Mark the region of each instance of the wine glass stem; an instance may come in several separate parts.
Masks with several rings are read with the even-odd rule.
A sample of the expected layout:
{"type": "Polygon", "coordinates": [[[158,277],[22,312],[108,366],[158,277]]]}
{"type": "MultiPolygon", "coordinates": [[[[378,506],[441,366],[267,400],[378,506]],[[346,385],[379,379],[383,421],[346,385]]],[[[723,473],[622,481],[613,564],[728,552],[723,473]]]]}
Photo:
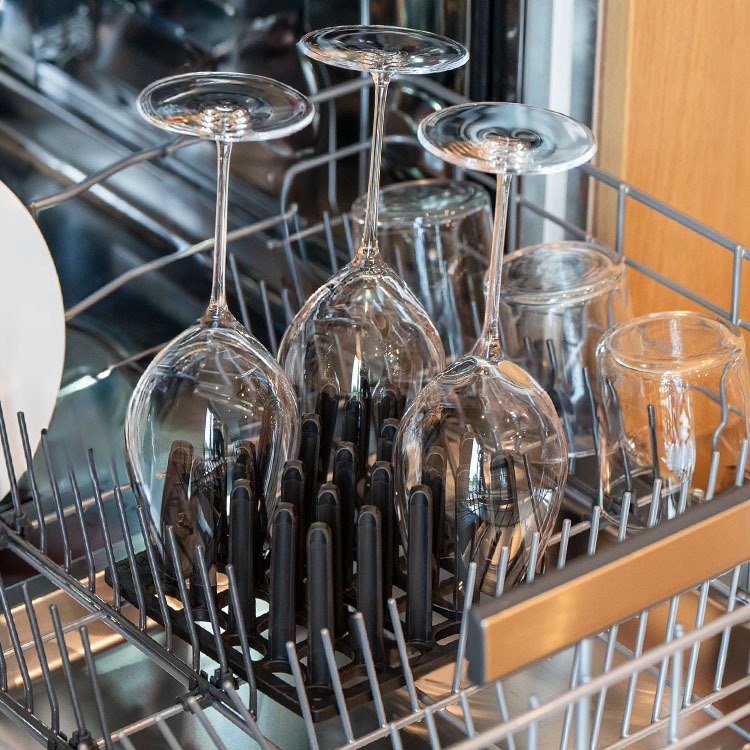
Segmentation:
{"type": "Polygon", "coordinates": [[[387,90],[390,78],[388,74],[380,71],[372,72],[374,83],[374,105],[373,128],[369,177],[365,213],[363,237],[358,251],[356,260],[363,262],[371,261],[378,257],[377,225],[378,219],[378,202],[383,135],[385,118],[385,105],[387,90]]]}
{"type": "Polygon", "coordinates": [[[211,295],[206,317],[216,319],[226,310],[225,278],[226,260],[228,199],[229,171],[232,142],[217,140],[217,176],[216,209],[213,267],[213,277],[211,295]]]}
{"type": "Polygon", "coordinates": [[[499,360],[503,356],[500,323],[500,311],[502,268],[510,188],[512,175],[500,173],[497,177],[497,182],[492,242],[489,272],[488,294],[482,333],[474,348],[473,353],[491,361],[499,360]]]}

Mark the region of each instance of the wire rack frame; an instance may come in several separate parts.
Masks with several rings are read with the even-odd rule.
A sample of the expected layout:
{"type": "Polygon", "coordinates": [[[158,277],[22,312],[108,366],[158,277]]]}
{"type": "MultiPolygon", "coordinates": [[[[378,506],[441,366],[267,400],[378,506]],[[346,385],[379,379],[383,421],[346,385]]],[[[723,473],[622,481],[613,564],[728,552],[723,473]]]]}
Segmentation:
{"type": "MultiPolygon", "coordinates": [[[[432,747],[537,746],[541,720],[558,709],[564,713],[559,747],[566,747],[573,733],[577,747],[597,746],[606,689],[625,679],[635,688],[639,675],[657,676],[653,721],[631,735],[627,702],[622,718],[622,737],[609,747],[627,747],[631,740],[667,731],[671,742],[679,748],[725,726],[733,726],[738,736],[748,742],[750,735],[736,724],[744,714],[740,711],[722,714],[713,706],[722,699],[747,688],[747,677],[723,685],[730,632],[749,619],[747,602],[738,589],[739,567],[729,572],[729,580],[707,580],[698,588],[701,602],[712,592],[723,601],[726,613],[708,625],[702,625],[706,604],[699,605],[695,631],[680,636],[676,599],[670,602],[669,626],[662,645],[646,652],[639,640],[631,651],[617,640],[617,624],[594,639],[605,646],[603,673],[593,680],[586,666],[589,641],[581,641],[574,649],[568,689],[556,699],[541,704],[530,694],[528,709],[510,717],[502,681],[489,686],[496,700],[492,729],[478,732],[471,708],[480,688],[461,686],[466,627],[462,627],[457,662],[447,695],[437,700],[420,691],[411,678],[407,658],[402,666],[410,710],[401,716],[387,716],[376,684],[371,685],[378,728],[355,737],[352,722],[344,702],[339,703],[343,746],[364,747],[386,739],[393,748],[401,747],[412,726],[422,725],[432,747]],[[695,696],[689,687],[695,677],[692,653],[706,639],[720,633],[722,644],[714,675],[714,690],[707,696],[695,696]],[[703,734],[677,740],[680,720],[696,711],[708,712],[712,720],[703,734]],[[463,734],[465,739],[442,743],[443,726],[463,734]],[[669,714],[661,715],[661,700],[670,694],[669,714]],[[680,655],[689,648],[691,655],[686,673],[680,655]],[[627,660],[613,668],[615,653],[627,660]],[[591,721],[591,701],[596,707],[591,721]]],[[[98,742],[105,747],[136,747],[139,733],[147,726],[157,726],[170,747],[179,747],[165,722],[175,713],[188,711],[203,726],[212,726],[206,715],[216,710],[262,746],[274,746],[259,733],[253,717],[251,685],[245,707],[229,674],[209,676],[173,655],[169,627],[164,630],[165,646],[158,642],[140,621],[137,625],[125,616],[117,587],[96,586],[96,570],[93,552],[87,548],[88,584],[72,574],[71,553],[66,543],[62,565],[28,541],[34,534],[41,547],[47,525],[40,498],[34,497],[35,518],[30,518],[13,491],[14,508],[3,528],[2,544],[74,598],[121,637],[185,684],[181,706],[144,717],[140,723],[112,730],[103,699],[97,700],[98,724],[104,728],[98,742]]],[[[42,743],[54,747],[81,747],[88,731],[84,722],[63,736],[52,717],[46,724],[29,705],[31,675],[24,668],[25,654],[34,652],[43,663],[44,645],[59,634],[41,633],[24,644],[14,638],[13,615],[5,602],[3,614],[12,643],[3,653],[3,675],[12,659],[17,662],[25,695],[19,701],[4,681],[0,695],[3,710],[42,743]]],[[[739,316],[740,274],[747,249],[593,167],[583,167],[585,173],[618,191],[617,249],[622,251],[626,199],[636,200],[735,254],[731,309],[726,310],[626,259],[630,264],[692,300],[748,329],[739,316]]],[[[322,222],[297,229],[300,220],[293,206],[257,225],[238,230],[236,236],[276,224],[282,227],[282,243],[292,279],[298,271],[292,247],[317,234],[324,237],[333,260],[339,252],[331,227],[342,226],[350,249],[353,244],[346,213],[325,214],[322,222]]],[[[557,568],[564,569],[570,538],[587,538],[587,552],[595,554],[600,533],[600,518],[595,509],[590,520],[564,527],[556,539],[559,550],[557,568]]],[[[37,210],[51,207],[140,160],[153,158],[186,143],[172,144],[148,153],[138,154],[60,194],[38,202],[37,210]]],[[[128,538],[128,520],[119,511],[128,487],[119,485],[97,493],[96,471],[92,459],[91,474],[105,538],[108,534],[105,507],[113,506],[123,525],[123,538],[128,538]]],[[[514,197],[518,207],[588,239],[587,231],[571,226],[518,196],[514,197]]],[[[96,694],[96,657],[87,646],[85,623],[78,630],[96,694]]],[[[361,80],[325,92],[320,98],[329,101],[369,85],[361,80]]],[[[333,149],[313,163],[301,164],[297,171],[333,163],[349,154],[333,149]]],[[[266,340],[273,343],[277,325],[265,297],[266,340]]],[[[42,669],[50,716],[54,715],[55,698],[42,669]]],[[[311,747],[318,746],[316,728],[306,720],[307,739],[311,747]]],[[[292,316],[291,293],[282,291],[285,318],[292,316]]],[[[24,597],[30,622],[34,619],[34,604],[25,588],[24,597]]],[[[58,532],[65,531],[66,520],[58,503],[58,532]]],[[[427,87],[444,95],[447,102],[456,96],[428,83],[427,87]]],[[[207,729],[212,744],[221,749],[222,739],[207,729]]],[[[51,477],[54,504],[59,501],[55,477],[51,477]]],[[[190,253],[209,249],[210,242],[191,247],[190,253]]],[[[105,556],[113,561],[112,543],[105,544],[105,556]]],[[[122,284],[150,270],[143,266],[122,284]]],[[[305,686],[298,679],[297,686],[304,705],[305,686]]],[[[296,662],[293,643],[289,648],[292,670],[296,662]]],[[[177,262],[185,253],[176,254],[163,262],[177,262]]],[[[637,618],[639,625],[649,617],[645,610],[637,618]]],[[[156,591],[160,606],[169,606],[156,591]]],[[[623,523],[617,538],[624,540],[623,523]]],[[[100,291],[106,296],[115,286],[100,291]]],[[[68,310],[69,319],[79,311],[68,310]]]]}

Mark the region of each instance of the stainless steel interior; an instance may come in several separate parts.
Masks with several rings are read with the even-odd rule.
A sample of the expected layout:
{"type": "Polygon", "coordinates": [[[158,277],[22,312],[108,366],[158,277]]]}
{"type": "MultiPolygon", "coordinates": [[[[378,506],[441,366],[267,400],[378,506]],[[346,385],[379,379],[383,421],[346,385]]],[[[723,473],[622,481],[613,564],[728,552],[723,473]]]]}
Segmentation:
{"type": "MultiPolygon", "coordinates": [[[[414,694],[407,686],[383,697],[385,720],[378,716],[376,703],[344,713],[352,727],[336,717],[316,726],[313,735],[303,719],[260,694],[255,724],[209,679],[218,665],[202,660],[203,675],[190,675],[191,647],[178,639],[167,649],[165,632],[154,623],[142,624],[133,606],[117,607],[103,575],[111,550],[118,561],[127,554],[113,489],[123,481],[122,421],[129,394],[148,356],[202,313],[211,280],[207,254],[187,252],[214,234],[214,156],[206,144],[175,143],[139,121],[132,103],[143,84],[191,65],[232,67],[281,77],[315,97],[321,114],[312,129],[276,149],[238,147],[232,186],[231,227],[248,233],[232,243],[232,302],[262,341],[272,349],[299,301],[329,275],[332,262],[344,263],[355,239],[344,214],[361,190],[367,147],[367,82],[326,76],[297,55],[294,44],[302,26],[358,15],[351,5],[280,3],[271,14],[260,3],[199,0],[181,3],[68,0],[57,2],[6,0],[0,15],[0,178],[33,208],[56,263],[68,314],[65,374],[48,441],[60,474],[60,509],[41,454],[35,457],[34,469],[51,545],[44,555],[12,530],[14,511],[5,499],[7,525],[0,527],[4,616],[0,637],[7,690],[0,690],[0,747],[89,747],[74,734],[78,723],[49,608],[58,608],[86,727],[100,747],[176,748],[303,747],[339,747],[665,747],[728,750],[750,743],[749,604],[739,585],[744,574],[740,569],[664,603],[655,601],[648,614],[606,630],[484,689],[456,682],[452,664],[418,680],[414,694]],[[638,679],[628,691],[630,675],[606,682],[619,666],[627,670],[641,652],[667,645],[679,636],[678,622],[700,645],[692,667],[689,648],[682,652],[681,680],[692,673],[692,699],[674,707],[677,658],[632,668],[638,679]],[[90,298],[118,276],[176,252],[186,255],[126,284],[89,306],[90,298]],[[59,700],[61,734],[53,738],[48,687],[59,700]],[[515,726],[511,741],[482,740],[482,733],[515,726]],[[91,485],[88,449],[94,446],[101,501],[91,485]],[[67,453],[80,483],[80,507],[65,470],[67,453]],[[69,534],[70,566],[66,572],[60,515],[69,534]],[[94,185],[77,195],[63,192],[90,176],[94,185]],[[608,687],[587,697],[580,692],[596,678],[608,687]],[[632,700],[629,737],[621,737],[623,715],[632,700]],[[125,159],[134,162],[108,176],[101,172],[125,159]],[[32,602],[39,630],[29,618],[24,596],[32,602]],[[92,592],[89,563],[97,570],[92,592]],[[722,662],[723,681],[713,684],[722,662]],[[38,639],[48,663],[40,663],[38,639]],[[539,716],[538,705],[555,705],[539,716]],[[90,648],[80,638],[85,626],[90,648]]],[[[402,81],[395,87],[387,132],[386,179],[399,180],[434,174],[436,168],[416,147],[413,130],[419,117],[444,102],[457,100],[460,81],[402,81]]],[[[617,542],[617,531],[591,518],[585,465],[577,467],[562,528],[547,565],[553,569],[559,548],[574,557],[617,542]]],[[[528,238],[550,223],[576,238],[587,238],[585,222],[566,212],[549,223],[531,191],[516,196],[516,235],[528,238]]],[[[593,168],[580,170],[582,184],[595,179],[627,199],[639,200],[687,225],[689,221],[593,168]]],[[[31,540],[37,527],[28,477],[19,485],[31,540]]],[[[126,519],[140,550],[144,544],[126,484],[126,519]]],[[[729,250],[735,245],[705,228],[692,226],[729,250]]],[[[237,688],[247,702],[248,685],[237,688]]],[[[736,318],[736,305],[722,314],[736,318]]]]}

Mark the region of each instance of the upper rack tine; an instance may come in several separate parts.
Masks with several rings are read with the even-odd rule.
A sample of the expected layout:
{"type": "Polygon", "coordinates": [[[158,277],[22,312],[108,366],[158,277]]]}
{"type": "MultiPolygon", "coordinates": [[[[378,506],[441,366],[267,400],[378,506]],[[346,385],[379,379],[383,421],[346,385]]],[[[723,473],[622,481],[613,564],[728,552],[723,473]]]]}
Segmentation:
{"type": "Polygon", "coordinates": [[[627,532],[627,528],[630,506],[633,501],[633,497],[632,492],[626,491],[623,492],[618,529],[618,542],[622,542],[625,540],[627,532]]]}
{"type": "Polygon", "coordinates": [[[288,641],[286,645],[288,660],[292,673],[307,734],[307,738],[310,745],[311,750],[319,750],[319,746],[309,703],[306,692],[301,669],[298,661],[296,647],[293,641],[288,641]]]}
{"type": "Polygon", "coordinates": [[[35,474],[33,467],[33,454],[30,443],[24,412],[19,411],[17,415],[27,469],[27,473],[34,506],[38,521],[39,544],[39,548],[42,554],[47,554],[47,532],[42,505],[35,474]]]}
{"type": "Polygon", "coordinates": [[[243,292],[237,264],[235,255],[231,251],[228,255],[228,263],[236,294],[240,311],[240,320],[248,332],[252,333],[247,307],[243,292]]]}
{"type": "MultiPolygon", "coordinates": [[[[691,648],[685,681],[685,686],[682,706],[686,707],[690,705],[698,662],[698,657],[700,646],[700,642],[695,642],[691,648]]],[[[710,579],[702,583],[700,587],[699,600],[695,618],[695,629],[699,629],[703,626],[704,622],[710,584],[710,579]]]]}
{"type": "Polygon", "coordinates": [[[320,632],[323,647],[328,667],[335,698],[344,733],[348,744],[354,742],[354,736],[349,712],[343,690],[340,677],[336,663],[335,654],[330,632],[327,628],[323,628],[320,632]]]}
{"type": "Polygon", "coordinates": [[[8,600],[3,580],[0,575],[0,603],[6,622],[14,653],[17,660],[23,683],[25,696],[24,703],[25,707],[28,711],[33,713],[33,690],[30,676],[16,626],[8,600]]]}
{"type": "Polygon", "coordinates": [[[257,686],[249,648],[249,644],[246,630],[244,620],[241,614],[241,609],[235,574],[233,565],[227,563],[226,570],[232,610],[236,613],[236,622],[244,666],[247,673],[247,680],[249,688],[248,708],[253,716],[257,716],[257,686]]]}
{"type": "Polygon", "coordinates": [[[81,536],[84,547],[84,552],[87,568],[88,584],[88,588],[91,593],[95,593],[96,587],[96,571],[94,557],[86,528],[84,512],[82,500],[71,458],[66,445],[65,450],[68,477],[73,494],[74,502],[76,513],[79,523],[81,536]]]}
{"type": "Polygon", "coordinates": [[[43,641],[34,609],[27,581],[23,581],[22,586],[22,591],[26,612],[35,646],[50,707],[50,726],[54,732],[58,733],[60,728],[59,703],[52,681],[43,641]]]}
{"type": "Polygon", "coordinates": [[[168,606],[152,541],[150,535],[148,522],[145,515],[145,509],[140,503],[136,503],[136,510],[141,528],[144,544],[151,573],[156,592],[157,599],[163,621],[163,625],[165,633],[165,646],[168,652],[173,653],[173,638],[172,623],[168,606]]]}
{"type": "MultiPolygon", "coordinates": [[[[718,691],[721,687],[723,680],[728,652],[731,630],[728,628],[722,632],[717,663],[714,676],[713,690],[718,691]]],[[[738,566],[733,569],[726,605],[726,610],[728,614],[733,611],[736,605],[740,573],[741,568],[738,566]]]]}
{"type": "MultiPolygon", "coordinates": [[[[538,727],[537,720],[533,719],[529,724],[527,731],[527,750],[537,750],[538,746],[538,727]]],[[[532,694],[530,695],[528,703],[530,712],[539,707],[539,702],[536,696],[532,694]]]]}
{"type": "Polygon", "coordinates": [[[335,251],[335,246],[332,231],[329,212],[325,209],[322,213],[326,242],[332,274],[338,273],[338,264],[335,251]]]}
{"type": "MultiPolygon", "coordinates": [[[[682,685],[683,659],[683,654],[681,650],[676,650],[672,657],[672,666],[671,683],[667,738],[669,745],[676,744],[678,737],[678,723],[680,711],[681,698],[680,693],[682,685]]],[[[675,629],[675,637],[679,639],[684,635],[682,623],[677,623],[675,629]]]]}
{"type": "Polygon", "coordinates": [[[70,697],[78,732],[79,738],[84,740],[90,737],[88,731],[85,727],[83,711],[73,675],[64,632],[57,607],[54,604],[50,606],[50,612],[60,655],[64,674],[70,697]]]}
{"type": "Polygon", "coordinates": [[[564,568],[567,561],[567,554],[569,542],[572,523],[570,519],[565,518],[562,523],[559,545],[557,563],[557,569],[561,570],[564,568]]]}
{"type": "Polygon", "coordinates": [[[424,710],[425,725],[428,731],[428,738],[429,736],[431,750],[441,750],[442,747],[436,725],[433,711],[428,708],[424,710]]]}
{"type": "MultiPolygon", "coordinates": [[[[501,679],[495,682],[495,695],[498,706],[498,710],[503,723],[507,723],[509,719],[509,714],[501,679]]],[[[506,739],[507,750],[516,750],[515,745],[515,741],[512,735],[509,735],[506,739]]]]}
{"type": "Polygon", "coordinates": [[[387,727],[387,720],[380,690],[373,656],[367,636],[363,615],[359,612],[355,612],[351,618],[355,626],[361,650],[363,655],[371,691],[375,706],[376,716],[381,727],[387,727]]]}
{"type": "Polygon", "coordinates": [[[451,692],[455,694],[459,691],[463,667],[463,663],[465,658],[466,642],[468,631],[468,617],[474,597],[476,583],[477,563],[473,560],[468,567],[466,583],[466,594],[464,598],[464,607],[461,619],[457,655],[452,682],[451,692]]]}
{"type": "Polygon", "coordinates": [[[14,510],[14,517],[20,529],[20,523],[23,518],[23,513],[21,508],[12,456],[9,443],[6,424],[1,401],[0,404],[0,440],[5,461],[7,477],[8,477],[12,502],[14,510]]]}
{"type": "Polygon", "coordinates": [[[503,545],[500,550],[500,555],[498,565],[496,582],[494,595],[497,599],[503,594],[510,550],[507,545],[503,545]]]}
{"type": "Polygon", "coordinates": [[[398,728],[396,724],[392,723],[389,728],[389,737],[391,742],[392,750],[403,750],[403,745],[400,737],[398,728]]]}
{"type": "Polygon", "coordinates": [[[89,449],[87,453],[88,459],[89,472],[92,483],[94,493],[94,497],[102,525],[102,529],[105,551],[111,572],[112,587],[113,593],[113,608],[119,612],[122,604],[122,597],[120,583],[117,571],[110,531],[106,516],[99,482],[93,455],[93,450],[89,449]]]}
{"type": "Polygon", "coordinates": [[[190,598],[189,593],[180,569],[179,555],[177,549],[175,536],[173,526],[167,525],[166,529],[168,546],[183,608],[183,612],[187,624],[192,654],[192,665],[193,671],[197,673],[200,669],[200,659],[201,653],[197,630],[190,603],[190,598]]]}
{"type": "Polygon", "coordinates": [[[124,733],[120,732],[117,736],[117,740],[122,746],[126,750],[136,750],[135,746],[131,742],[128,737],[124,733]]]}
{"type": "Polygon", "coordinates": [[[471,713],[466,691],[461,691],[459,695],[461,710],[465,726],[465,731],[468,737],[470,738],[475,736],[475,729],[471,713]]]}
{"type": "Polygon", "coordinates": [[[529,559],[527,565],[526,583],[529,584],[533,583],[536,575],[536,568],[541,536],[539,531],[535,531],[532,536],[529,552],[529,559]]]}
{"type": "Polygon", "coordinates": [[[157,717],[156,723],[162,735],[168,744],[170,749],[171,750],[184,750],[177,740],[174,734],[166,723],[162,717],[157,717]]]}
{"type": "Polygon", "coordinates": [[[205,599],[212,630],[221,672],[222,682],[226,675],[230,674],[226,653],[221,635],[221,631],[216,604],[206,562],[204,548],[201,544],[195,546],[195,554],[198,565],[200,579],[205,593],[205,599]]]}
{"type": "Polygon", "coordinates": [[[227,750],[226,746],[221,739],[215,728],[209,721],[203,710],[197,697],[192,695],[187,698],[187,706],[200,723],[209,736],[217,750],[227,750]]]}
{"type": "Polygon", "coordinates": [[[240,715],[251,736],[258,744],[262,750],[271,750],[271,746],[261,732],[253,716],[244,705],[231,680],[228,679],[223,682],[223,688],[234,707],[240,715]]]}
{"type": "Polygon", "coordinates": [[[714,450],[711,455],[705,499],[708,501],[714,498],[720,458],[720,453],[718,450],[714,450]]]}
{"type": "Polygon", "coordinates": [[[64,559],[64,569],[66,573],[70,573],[72,562],[72,552],[65,524],[65,516],[58,482],[50,449],[47,430],[43,429],[41,432],[41,443],[46,466],[50,481],[53,499],[59,525],[60,536],[63,547],[64,559]]]}
{"type": "Polygon", "coordinates": [[[139,622],[138,626],[140,631],[145,633],[147,620],[145,600],[143,593],[143,588],[137,566],[134,548],[121,490],[116,483],[113,490],[122,530],[125,547],[136,596],[138,609],[139,622]]]}
{"type": "Polygon", "coordinates": [[[647,524],[649,528],[653,527],[657,523],[661,498],[661,492],[663,480],[659,477],[654,479],[654,480],[647,524]]]}
{"type": "Polygon", "coordinates": [[[590,379],[590,375],[588,367],[583,367],[584,388],[587,394],[592,420],[592,425],[591,429],[593,439],[594,455],[598,457],[599,453],[598,414],[590,379]]]}
{"type": "Polygon", "coordinates": [[[265,280],[261,280],[259,285],[263,310],[265,319],[266,331],[268,339],[269,349],[275,358],[278,353],[278,345],[270,303],[268,295],[267,286],[265,280]]]}
{"type": "Polygon", "coordinates": [[[590,525],[589,537],[587,547],[587,555],[591,556],[595,554],[598,539],[601,515],[601,506],[595,505],[592,511],[592,515],[590,525]]]}
{"type": "Polygon", "coordinates": [[[85,654],[85,659],[89,674],[89,677],[93,690],[98,717],[106,749],[109,750],[114,750],[114,748],[107,725],[102,692],[100,687],[94,659],[90,644],[87,628],[82,626],[79,631],[85,654]]]}
{"type": "Polygon", "coordinates": [[[413,674],[409,662],[407,645],[404,636],[396,600],[392,596],[388,600],[388,605],[393,632],[396,642],[401,664],[402,673],[404,677],[412,711],[418,711],[419,705],[413,674]]]}

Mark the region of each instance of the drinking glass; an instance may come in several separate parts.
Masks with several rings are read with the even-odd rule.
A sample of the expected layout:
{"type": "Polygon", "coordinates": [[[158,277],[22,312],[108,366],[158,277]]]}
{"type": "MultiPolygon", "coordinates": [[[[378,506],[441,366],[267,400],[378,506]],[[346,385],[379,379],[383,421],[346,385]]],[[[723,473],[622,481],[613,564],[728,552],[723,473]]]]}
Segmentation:
{"type": "MultiPolygon", "coordinates": [[[[227,507],[232,481],[247,480],[263,517],[270,518],[276,503],[278,479],[285,460],[296,456],[298,421],[294,395],[284,373],[267,350],[233,316],[226,305],[225,286],[227,207],[230,153],[234,142],[280,138],[299,130],[312,120],[314,108],[300,93],[282,83],[255,75],[222,73],[189,73],[159,80],[144,89],[137,100],[140,112],[150,123],[169,131],[215,140],[217,148],[217,207],[211,295],[205,315],[157,354],[138,381],[127,410],[125,430],[126,453],[134,488],[149,509],[157,531],[170,524],[175,530],[184,574],[190,569],[196,544],[204,545],[209,566],[225,561],[229,520],[227,507]]],[[[164,539],[157,534],[163,552],[164,539]]]]}
{"type": "Polygon", "coordinates": [[[681,512],[695,496],[710,496],[734,484],[744,442],[749,436],[750,379],[744,341],[737,329],[725,320],[709,314],[681,311],[655,313],[619,323],[606,333],[596,350],[602,405],[599,428],[599,500],[605,512],[618,522],[625,510],[629,528],[642,528],[681,512]],[[654,480],[659,479],[658,504],[652,502],[654,480]]]}
{"type": "Polygon", "coordinates": [[[520,104],[487,102],[456,105],[430,115],[419,125],[418,137],[428,151],[458,166],[498,175],[488,297],[482,332],[472,351],[453,364],[427,385],[403,415],[394,446],[398,520],[403,544],[409,555],[409,507],[412,494],[429,492],[431,501],[433,565],[441,570],[437,594],[453,590],[448,609],[459,610],[469,564],[476,561],[478,589],[491,594],[522,579],[533,562],[533,549],[540,558],[558,512],[567,471],[567,449],[564,431],[548,393],[530,375],[505,357],[502,350],[499,313],[503,245],[510,184],[513,175],[558,172],[586,161],[594,151],[593,137],[586,127],[561,114],[520,104]]]}
{"type": "Polygon", "coordinates": [[[611,249],[594,243],[572,241],[543,244],[524,248],[506,255],[503,262],[503,278],[500,311],[506,356],[528,371],[547,390],[563,423],[571,457],[592,456],[595,452],[595,405],[600,400],[596,382],[596,347],[603,334],[612,326],[627,317],[628,297],[624,262],[611,249]]]}
{"type": "MultiPolygon", "coordinates": [[[[492,222],[490,199],[486,189],[476,183],[465,180],[425,179],[390,185],[380,191],[378,215],[378,239],[381,255],[417,296],[433,322],[440,336],[447,362],[452,362],[472,347],[479,332],[485,296],[485,283],[491,244],[492,222]]],[[[360,226],[364,225],[366,196],[361,196],[353,203],[350,216],[360,226]]]]}
{"type": "MultiPolygon", "coordinates": [[[[342,26],[308,33],[300,42],[304,52],[318,61],[345,68],[371,72],[374,83],[375,101],[373,131],[363,237],[354,258],[309,298],[287,329],[279,349],[279,358],[294,388],[302,413],[325,411],[324,401],[332,404],[339,416],[348,418],[334,430],[346,440],[355,439],[360,455],[360,473],[368,452],[370,414],[376,426],[386,418],[399,416],[405,402],[409,402],[429,379],[442,369],[444,357],[438,333],[418,299],[381,258],[376,232],[381,153],[387,86],[393,74],[425,74],[452,69],[464,63],[469,55],[461,45],[432,33],[384,26],[342,26]],[[347,424],[353,425],[356,440],[347,424]]],[[[327,465],[328,457],[322,456],[323,465],[327,465]]]]}

